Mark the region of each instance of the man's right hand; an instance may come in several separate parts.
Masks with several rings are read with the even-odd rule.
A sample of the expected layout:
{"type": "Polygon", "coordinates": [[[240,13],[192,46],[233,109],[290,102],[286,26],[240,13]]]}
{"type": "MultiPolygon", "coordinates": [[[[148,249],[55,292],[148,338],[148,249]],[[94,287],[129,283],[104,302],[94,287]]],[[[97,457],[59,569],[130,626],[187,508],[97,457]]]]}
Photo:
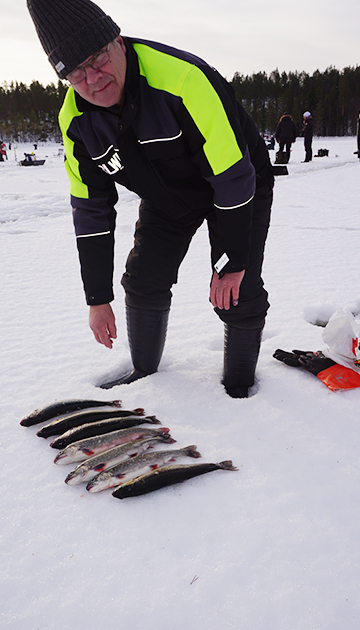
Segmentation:
{"type": "Polygon", "coordinates": [[[96,305],[90,306],[89,315],[89,325],[94,335],[97,342],[102,344],[111,349],[113,345],[113,341],[117,336],[117,332],[114,314],[110,304],[102,304],[100,305],[96,305]]]}

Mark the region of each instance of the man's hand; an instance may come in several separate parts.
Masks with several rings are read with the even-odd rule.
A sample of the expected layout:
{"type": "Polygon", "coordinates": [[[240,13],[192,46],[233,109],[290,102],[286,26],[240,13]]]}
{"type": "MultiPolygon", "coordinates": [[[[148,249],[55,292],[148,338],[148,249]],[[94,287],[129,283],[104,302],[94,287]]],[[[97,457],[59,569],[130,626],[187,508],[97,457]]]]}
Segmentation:
{"type": "Polygon", "coordinates": [[[231,302],[235,307],[238,302],[240,285],[245,274],[245,270],[233,273],[225,273],[223,277],[220,280],[218,273],[214,271],[211,283],[210,294],[210,299],[212,306],[221,309],[229,310],[231,302]]]}
{"type": "Polygon", "coordinates": [[[110,304],[98,305],[90,306],[89,317],[89,325],[95,337],[96,341],[111,349],[113,345],[113,339],[117,338],[117,333],[114,314],[110,304]]]}

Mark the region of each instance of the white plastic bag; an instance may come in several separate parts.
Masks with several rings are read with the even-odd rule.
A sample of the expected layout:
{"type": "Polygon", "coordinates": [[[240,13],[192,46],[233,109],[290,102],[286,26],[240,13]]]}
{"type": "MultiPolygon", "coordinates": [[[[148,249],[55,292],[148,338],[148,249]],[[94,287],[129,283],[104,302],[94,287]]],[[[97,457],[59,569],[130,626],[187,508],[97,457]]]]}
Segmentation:
{"type": "Polygon", "coordinates": [[[360,330],[360,323],[352,314],[348,309],[340,309],[332,315],[322,334],[323,341],[327,344],[328,348],[323,350],[324,355],[341,365],[349,368],[360,374],[360,350],[359,346],[360,330]]]}

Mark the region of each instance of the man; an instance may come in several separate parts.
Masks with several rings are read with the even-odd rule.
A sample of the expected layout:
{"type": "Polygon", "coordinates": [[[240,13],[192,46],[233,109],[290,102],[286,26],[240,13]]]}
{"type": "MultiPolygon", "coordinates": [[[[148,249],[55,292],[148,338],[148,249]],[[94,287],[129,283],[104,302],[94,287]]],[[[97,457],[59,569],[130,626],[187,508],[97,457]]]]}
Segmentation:
{"type": "Polygon", "coordinates": [[[313,119],[311,113],[307,110],[303,115],[303,119],[302,134],[304,137],[305,159],[304,162],[308,162],[312,161],[312,150],[313,128],[313,119]]]}
{"type": "Polygon", "coordinates": [[[222,383],[231,397],[247,397],[252,386],[268,304],[267,295],[260,275],[272,201],[273,177],[267,149],[254,124],[235,98],[231,87],[215,70],[193,55],[161,44],[120,36],[120,28],[96,5],[88,0],[26,0],[43,48],[60,78],[66,78],[70,84],[59,118],[63,135],[82,277],[90,310],[89,323],[97,341],[111,348],[116,334],[115,318],[110,303],[114,298],[112,285],[116,192],[115,182],[137,193],[141,199],[133,249],[129,255],[122,281],[125,292],[128,335],[134,370],[103,387],[128,383],[156,371],[162,355],[171,300],[171,286],[176,283],[178,270],[194,234],[206,218],[208,224],[213,270],[210,292],[211,303],[225,326],[224,374],[222,383]]]}

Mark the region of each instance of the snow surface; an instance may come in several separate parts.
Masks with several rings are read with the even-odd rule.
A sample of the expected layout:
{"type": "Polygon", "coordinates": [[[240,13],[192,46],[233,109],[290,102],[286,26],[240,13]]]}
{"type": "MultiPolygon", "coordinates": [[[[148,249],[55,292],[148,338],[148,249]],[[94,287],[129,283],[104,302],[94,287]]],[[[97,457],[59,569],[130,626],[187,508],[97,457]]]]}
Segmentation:
{"type": "Polygon", "coordinates": [[[1,414],[1,559],[0,611],[1,627],[16,630],[86,630],[94,628],[145,630],[358,630],[360,621],[360,567],[359,528],[360,435],[358,409],[360,390],[332,393],[312,374],[282,365],[271,357],[276,348],[317,350],[324,346],[318,324],[344,305],[359,313],[359,163],[355,138],[314,138],[313,149],[329,148],[330,154],[305,165],[302,138],[293,147],[288,177],[278,177],[263,274],[271,304],[264,333],[254,395],[245,401],[228,398],[221,384],[223,327],[208,302],[210,273],[207,231],[204,225],[194,238],[175,287],[167,341],[159,372],[138,382],[105,392],[95,386],[131,366],[124,322],[123,290],[119,284],[133,235],[139,199],[119,188],[115,287],[118,336],[112,352],[96,343],[89,328],[73,233],[68,187],[60,145],[41,144],[35,154],[47,160],[44,166],[23,168],[16,164],[33,145],[19,145],[0,166],[0,194],[2,377],[1,414]],[[143,497],[118,501],[107,491],[91,496],[83,487],[63,484],[70,467],[53,465],[55,451],[31,429],[19,426],[22,416],[57,399],[77,398],[122,399],[124,408],[144,407],[147,414],[156,415],[177,441],[176,448],[196,443],[206,462],[232,459],[240,472],[218,471],[143,497]]]}

